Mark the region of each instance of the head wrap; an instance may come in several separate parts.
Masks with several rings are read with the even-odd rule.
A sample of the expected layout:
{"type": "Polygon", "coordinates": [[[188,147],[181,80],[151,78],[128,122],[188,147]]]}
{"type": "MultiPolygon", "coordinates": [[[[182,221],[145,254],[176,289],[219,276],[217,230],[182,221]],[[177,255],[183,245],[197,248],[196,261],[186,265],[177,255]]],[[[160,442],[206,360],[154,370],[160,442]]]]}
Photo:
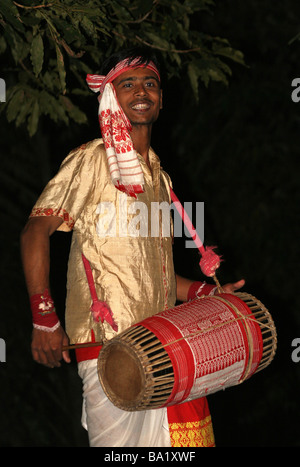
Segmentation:
{"type": "Polygon", "coordinates": [[[144,179],[142,169],[130,135],[132,128],[131,124],[120,105],[117,99],[115,89],[112,83],[119,75],[133,68],[144,67],[149,69],[155,72],[160,79],[159,73],[154,63],[150,61],[147,65],[143,64],[138,58],[131,61],[127,58],[116,65],[106,76],[98,75],[88,74],[86,79],[89,87],[93,91],[100,94],[98,98],[99,102],[99,108],[98,115],[102,136],[105,146],[110,173],[112,181],[117,188],[131,196],[136,197],[136,194],[143,192],[144,179]]]}

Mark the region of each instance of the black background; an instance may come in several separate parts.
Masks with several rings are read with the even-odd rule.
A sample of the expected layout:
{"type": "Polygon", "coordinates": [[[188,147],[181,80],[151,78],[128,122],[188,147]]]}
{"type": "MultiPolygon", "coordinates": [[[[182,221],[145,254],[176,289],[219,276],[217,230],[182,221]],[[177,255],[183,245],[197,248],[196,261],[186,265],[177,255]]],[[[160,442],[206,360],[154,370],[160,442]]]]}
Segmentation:
{"type": "MultiPolygon", "coordinates": [[[[300,76],[300,43],[290,41],[299,31],[300,5],[298,1],[274,2],[264,0],[228,1],[217,2],[214,17],[205,17],[205,28],[229,39],[232,45],[244,52],[247,67],[233,65],[233,75],[227,88],[219,84],[201,88],[199,106],[195,103],[186,78],[163,83],[164,107],[153,132],[153,146],[161,159],[163,168],[171,175],[175,191],[182,202],[205,201],[205,244],[218,246],[218,251],[224,258],[219,274],[221,284],[245,278],[245,290],[260,299],[271,311],[278,333],[278,349],[273,364],[241,385],[209,396],[217,447],[299,446],[299,386],[300,364],[292,361],[292,341],[300,336],[298,263],[299,259],[299,143],[300,105],[292,101],[292,80],[300,76]]],[[[81,383],[78,376],[75,361],[52,371],[32,362],[30,348],[31,320],[19,253],[19,234],[39,193],[71,149],[99,135],[96,103],[93,98],[83,105],[89,106],[90,121],[88,126],[58,127],[47,121],[41,121],[38,132],[31,140],[23,128],[17,129],[1,115],[1,168],[0,177],[1,229],[1,290],[0,337],[6,341],[6,363],[0,363],[0,446],[74,447],[87,445],[87,437],[80,424],[81,408],[81,383]]],[[[63,317],[66,266],[70,241],[70,234],[56,233],[52,238],[52,256],[51,283],[59,314],[63,317]]],[[[178,239],[173,249],[177,272],[199,280],[203,279],[198,266],[199,258],[196,250],[184,248],[183,240],[178,239]]]]}

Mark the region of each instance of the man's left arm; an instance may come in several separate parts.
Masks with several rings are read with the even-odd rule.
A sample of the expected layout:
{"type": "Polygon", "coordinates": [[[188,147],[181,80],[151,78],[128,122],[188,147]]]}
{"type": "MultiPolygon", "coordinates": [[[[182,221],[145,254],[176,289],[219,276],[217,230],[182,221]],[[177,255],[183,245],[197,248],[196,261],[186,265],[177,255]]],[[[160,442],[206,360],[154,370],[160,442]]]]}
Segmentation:
{"type": "MultiPolygon", "coordinates": [[[[177,300],[183,302],[188,301],[196,297],[196,293],[198,292],[198,295],[206,295],[213,291],[215,287],[214,285],[209,285],[204,282],[195,281],[176,275],[177,291],[177,300]]],[[[225,293],[233,293],[241,288],[245,285],[245,281],[246,280],[242,279],[233,283],[229,283],[221,287],[225,293]]],[[[214,294],[218,292],[215,290],[214,294]]]]}

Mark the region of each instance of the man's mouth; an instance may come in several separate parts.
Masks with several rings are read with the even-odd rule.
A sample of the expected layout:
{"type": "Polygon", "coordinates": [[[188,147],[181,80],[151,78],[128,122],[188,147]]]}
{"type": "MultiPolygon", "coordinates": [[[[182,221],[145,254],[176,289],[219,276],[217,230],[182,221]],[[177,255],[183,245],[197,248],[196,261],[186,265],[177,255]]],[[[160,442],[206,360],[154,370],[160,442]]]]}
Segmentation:
{"type": "Polygon", "coordinates": [[[146,102],[141,102],[134,104],[130,107],[134,110],[148,110],[150,107],[150,103],[146,102]]]}

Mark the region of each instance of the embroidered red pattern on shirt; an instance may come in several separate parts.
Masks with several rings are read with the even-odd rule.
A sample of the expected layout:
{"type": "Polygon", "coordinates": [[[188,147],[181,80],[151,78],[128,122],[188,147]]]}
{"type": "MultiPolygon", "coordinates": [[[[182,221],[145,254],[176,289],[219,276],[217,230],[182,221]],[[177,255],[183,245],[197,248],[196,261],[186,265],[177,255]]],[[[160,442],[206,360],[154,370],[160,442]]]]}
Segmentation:
{"type": "Polygon", "coordinates": [[[53,216],[62,218],[64,222],[68,225],[68,227],[72,230],[74,226],[74,221],[65,209],[61,208],[54,209],[52,208],[33,208],[31,215],[30,213],[30,218],[34,217],[45,216],[53,216]]]}

